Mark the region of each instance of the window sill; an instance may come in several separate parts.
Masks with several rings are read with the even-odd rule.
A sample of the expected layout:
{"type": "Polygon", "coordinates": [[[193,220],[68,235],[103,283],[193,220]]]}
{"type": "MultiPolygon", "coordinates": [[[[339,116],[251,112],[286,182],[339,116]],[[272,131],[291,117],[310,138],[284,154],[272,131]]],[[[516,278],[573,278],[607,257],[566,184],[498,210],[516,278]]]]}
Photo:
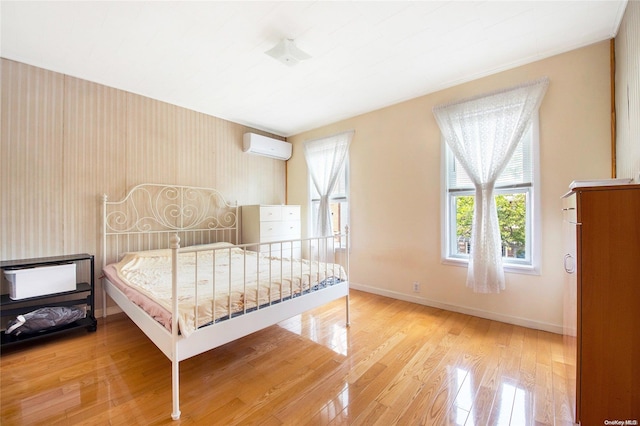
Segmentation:
{"type": "MultiPolygon", "coordinates": [[[[530,275],[540,275],[539,268],[532,265],[508,264],[504,264],[504,272],[510,273],[530,275]]],[[[443,264],[461,267],[468,267],[468,260],[464,259],[456,258],[443,258],[442,261],[443,264]]]]}

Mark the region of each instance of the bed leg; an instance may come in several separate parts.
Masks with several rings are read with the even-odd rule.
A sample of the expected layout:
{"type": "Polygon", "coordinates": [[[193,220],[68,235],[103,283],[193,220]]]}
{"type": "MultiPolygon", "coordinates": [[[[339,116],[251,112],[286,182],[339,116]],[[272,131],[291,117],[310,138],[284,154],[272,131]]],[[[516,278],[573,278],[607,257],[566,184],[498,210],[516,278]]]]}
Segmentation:
{"type": "Polygon", "coordinates": [[[349,295],[347,294],[345,298],[346,302],[346,326],[350,326],[350,314],[349,299],[349,295]]]}
{"type": "Polygon", "coordinates": [[[105,318],[107,317],[107,295],[106,290],[104,285],[104,281],[102,281],[102,313],[103,313],[102,317],[105,318]]]}
{"type": "Polygon", "coordinates": [[[179,361],[174,359],[172,362],[172,392],[173,410],[171,416],[173,420],[179,420],[181,413],[179,407],[179,361]]]}

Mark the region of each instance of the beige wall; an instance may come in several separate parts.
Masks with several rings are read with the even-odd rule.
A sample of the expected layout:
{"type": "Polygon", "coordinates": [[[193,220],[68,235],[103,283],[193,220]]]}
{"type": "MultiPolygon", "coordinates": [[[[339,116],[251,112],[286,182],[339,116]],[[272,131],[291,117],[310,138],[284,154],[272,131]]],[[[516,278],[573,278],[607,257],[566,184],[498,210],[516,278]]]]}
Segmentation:
{"type": "Polygon", "coordinates": [[[408,101],[289,138],[294,144],[294,155],[288,163],[288,203],[305,205],[307,201],[307,174],[301,144],[305,140],[347,129],[356,129],[350,152],[351,192],[351,280],[353,287],[389,296],[561,333],[562,323],[563,251],[560,197],[566,192],[571,181],[578,179],[608,178],[611,174],[609,41],[607,41],[408,101]],[[540,111],[540,125],[542,252],[541,275],[506,274],[506,291],[498,295],[478,295],[465,287],[466,268],[442,264],[441,259],[441,138],[432,110],[435,105],[536,79],[548,75],[550,84],[540,111]],[[411,287],[413,281],[421,282],[421,292],[416,296],[411,287]]]}
{"type": "Polygon", "coordinates": [[[616,176],[620,178],[633,178],[640,184],[640,1],[630,1],[627,5],[615,42],[616,74],[616,91],[616,176]]]}
{"type": "Polygon", "coordinates": [[[143,182],[216,187],[232,202],[237,200],[241,204],[285,202],[285,162],[242,153],[242,134],[250,129],[244,126],[130,93],[12,61],[2,59],[0,71],[2,84],[0,150],[0,260],[6,260],[87,252],[96,255],[96,275],[100,273],[101,195],[106,193],[111,200],[118,200],[130,187],[143,182]]]}

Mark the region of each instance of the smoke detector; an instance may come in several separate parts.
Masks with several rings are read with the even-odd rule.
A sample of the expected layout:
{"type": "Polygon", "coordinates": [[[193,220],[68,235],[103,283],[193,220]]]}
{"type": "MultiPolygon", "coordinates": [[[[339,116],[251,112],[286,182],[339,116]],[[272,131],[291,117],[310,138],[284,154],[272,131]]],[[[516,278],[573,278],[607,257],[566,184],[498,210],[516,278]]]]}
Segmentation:
{"type": "Polygon", "coordinates": [[[311,58],[311,56],[297,47],[295,44],[293,39],[283,39],[273,48],[265,52],[268,55],[288,66],[294,66],[303,60],[311,58]]]}

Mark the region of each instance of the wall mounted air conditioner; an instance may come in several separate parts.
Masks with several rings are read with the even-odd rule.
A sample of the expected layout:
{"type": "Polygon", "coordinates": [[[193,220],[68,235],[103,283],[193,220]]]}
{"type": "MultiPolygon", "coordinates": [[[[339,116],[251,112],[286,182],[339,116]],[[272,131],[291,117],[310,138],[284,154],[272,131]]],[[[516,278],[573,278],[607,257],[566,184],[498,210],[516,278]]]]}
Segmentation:
{"type": "Polygon", "coordinates": [[[276,159],[287,160],[291,157],[292,151],[292,147],[291,143],[252,133],[245,133],[243,136],[243,151],[248,153],[265,156],[276,159]]]}

